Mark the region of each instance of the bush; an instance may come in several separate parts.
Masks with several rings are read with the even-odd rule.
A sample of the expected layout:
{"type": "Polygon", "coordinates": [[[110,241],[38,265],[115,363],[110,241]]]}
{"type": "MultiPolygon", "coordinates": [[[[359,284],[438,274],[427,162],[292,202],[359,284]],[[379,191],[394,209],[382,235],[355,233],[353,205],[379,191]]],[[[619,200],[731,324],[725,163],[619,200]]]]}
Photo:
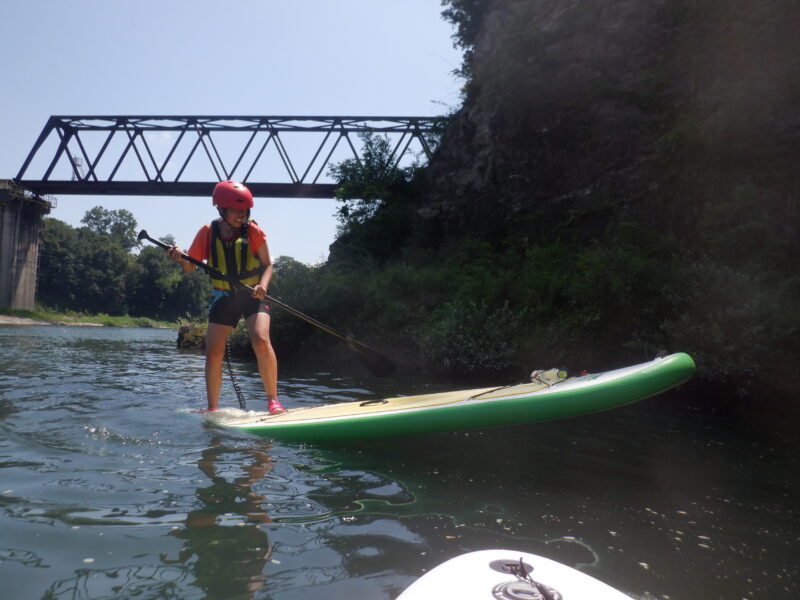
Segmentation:
{"type": "Polygon", "coordinates": [[[205,346],[205,338],[207,330],[207,322],[203,321],[196,321],[192,322],[181,319],[178,322],[178,330],[177,347],[180,349],[195,349],[204,350],[205,346]]]}
{"type": "Polygon", "coordinates": [[[511,310],[507,302],[499,306],[493,306],[485,301],[456,299],[435,310],[430,319],[418,332],[417,341],[423,359],[428,362],[431,368],[445,372],[463,374],[477,371],[484,372],[505,372],[514,366],[521,319],[525,314],[511,310]]]}

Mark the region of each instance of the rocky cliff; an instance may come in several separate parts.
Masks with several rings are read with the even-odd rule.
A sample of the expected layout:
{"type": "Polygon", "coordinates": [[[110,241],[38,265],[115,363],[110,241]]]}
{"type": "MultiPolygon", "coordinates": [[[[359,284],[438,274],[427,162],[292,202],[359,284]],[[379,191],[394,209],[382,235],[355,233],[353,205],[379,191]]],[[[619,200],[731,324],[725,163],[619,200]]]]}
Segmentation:
{"type": "Polygon", "coordinates": [[[749,2],[652,0],[648,1],[503,0],[488,3],[475,41],[464,104],[456,116],[434,164],[433,194],[445,210],[460,210],[479,201],[513,216],[539,209],[582,212],[603,206],[645,202],[651,210],[662,202],[693,208],[709,186],[735,182],[758,186],[768,195],[778,193],[795,202],[798,179],[791,167],[797,156],[800,127],[800,64],[796,31],[800,31],[800,3],[783,1],[749,2]]]}
{"type": "Polygon", "coordinates": [[[552,366],[559,363],[595,369],[650,356],[661,350],[690,352],[698,362],[701,380],[727,398],[731,392],[791,398],[800,386],[797,367],[800,345],[800,118],[800,2],[793,0],[736,1],[732,0],[446,0],[446,14],[457,26],[456,42],[465,49],[463,104],[454,114],[429,167],[406,186],[390,190],[368,221],[350,224],[333,247],[329,269],[341,280],[360,265],[369,263],[356,278],[360,305],[381,307],[381,319],[371,319],[376,337],[406,344],[409,359],[463,373],[498,367],[552,366]]]}
{"type": "MultiPolygon", "coordinates": [[[[797,390],[797,309],[800,305],[800,170],[796,167],[800,156],[800,3],[791,1],[746,2],[701,0],[598,0],[490,1],[472,15],[475,32],[463,105],[454,117],[431,168],[428,207],[447,223],[452,234],[507,241],[510,231],[533,246],[555,238],[581,248],[594,243],[618,244],[624,223],[638,230],[634,242],[655,261],[662,261],[664,288],[650,287],[649,329],[664,346],[692,351],[702,360],[701,371],[715,381],[765,380],[758,371],[765,355],[771,356],[770,382],[785,391],[797,390]],[[657,238],[662,252],[650,243],[657,238]]],[[[650,273],[658,278],[659,264],[653,264],[650,273]]]]}

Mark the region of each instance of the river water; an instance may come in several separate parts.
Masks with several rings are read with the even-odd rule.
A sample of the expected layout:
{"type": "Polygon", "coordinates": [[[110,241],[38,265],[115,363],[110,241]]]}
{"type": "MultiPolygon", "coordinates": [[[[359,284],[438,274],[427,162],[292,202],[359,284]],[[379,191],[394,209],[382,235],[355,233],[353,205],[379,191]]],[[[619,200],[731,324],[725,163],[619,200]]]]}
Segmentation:
{"type": "MultiPolygon", "coordinates": [[[[428,569],[457,554],[487,548],[505,548],[541,554],[582,570],[639,599],[794,599],[800,597],[800,541],[798,447],[793,431],[698,410],[677,392],[604,413],[569,420],[490,430],[321,446],[280,442],[212,429],[180,409],[204,406],[203,357],[175,350],[175,332],[166,330],[44,326],[0,327],[0,595],[6,600],[37,599],[392,599],[428,569]]],[[[379,380],[366,376],[283,372],[280,392],[287,407],[437,390],[417,381],[379,380]]],[[[236,376],[254,408],[260,385],[252,365],[239,363],[236,376]]],[[[229,382],[223,403],[237,406],[229,382]]]]}

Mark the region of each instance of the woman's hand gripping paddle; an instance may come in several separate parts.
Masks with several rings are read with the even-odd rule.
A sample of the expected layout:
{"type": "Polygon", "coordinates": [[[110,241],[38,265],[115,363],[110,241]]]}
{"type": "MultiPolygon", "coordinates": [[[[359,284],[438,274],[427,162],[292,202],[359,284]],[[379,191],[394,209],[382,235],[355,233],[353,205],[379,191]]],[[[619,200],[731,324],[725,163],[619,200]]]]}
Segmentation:
{"type": "MultiPolygon", "coordinates": [[[[344,341],[347,345],[356,355],[370,372],[377,376],[384,377],[393,373],[397,369],[394,361],[355,339],[344,335],[334,329],[291,307],[276,298],[266,295],[262,302],[267,302],[276,305],[294,316],[303,320],[327,333],[344,341]]],[[[241,283],[203,262],[182,253],[181,257],[207,272],[215,278],[223,279],[252,290],[252,287],[241,283]]],[[[140,241],[145,239],[162,248],[168,250],[171,246],[149,236],[145,230],[141,230],[136,238],[140,241]]]]}

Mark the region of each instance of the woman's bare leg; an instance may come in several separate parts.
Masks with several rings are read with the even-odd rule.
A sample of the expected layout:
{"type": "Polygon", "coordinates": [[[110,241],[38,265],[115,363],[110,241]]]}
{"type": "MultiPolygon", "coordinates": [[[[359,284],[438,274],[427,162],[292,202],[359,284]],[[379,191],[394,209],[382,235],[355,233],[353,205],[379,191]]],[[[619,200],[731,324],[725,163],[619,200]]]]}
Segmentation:
{"type": "Polygon", "coordinates": [[[273,398],[277,399],[277,382],[278,374],[277,359],[271,343],[269,331],[270,325],[270,317],[268,313],[259,312],[249,317],[246,322],[249,332],[252,346],[255,353],[262,382],[267,399],[273,398]]]}
{"type": "Polygon", "coordinates": [[[209,323],[206,338],[206,350],[205,373],[208,406],[208,410],[212,411],[217,409],[219,400],[222,380],[222,363],[224,358],[226,342],[231,331],[232,327],[215,323],[209,323]]]}

